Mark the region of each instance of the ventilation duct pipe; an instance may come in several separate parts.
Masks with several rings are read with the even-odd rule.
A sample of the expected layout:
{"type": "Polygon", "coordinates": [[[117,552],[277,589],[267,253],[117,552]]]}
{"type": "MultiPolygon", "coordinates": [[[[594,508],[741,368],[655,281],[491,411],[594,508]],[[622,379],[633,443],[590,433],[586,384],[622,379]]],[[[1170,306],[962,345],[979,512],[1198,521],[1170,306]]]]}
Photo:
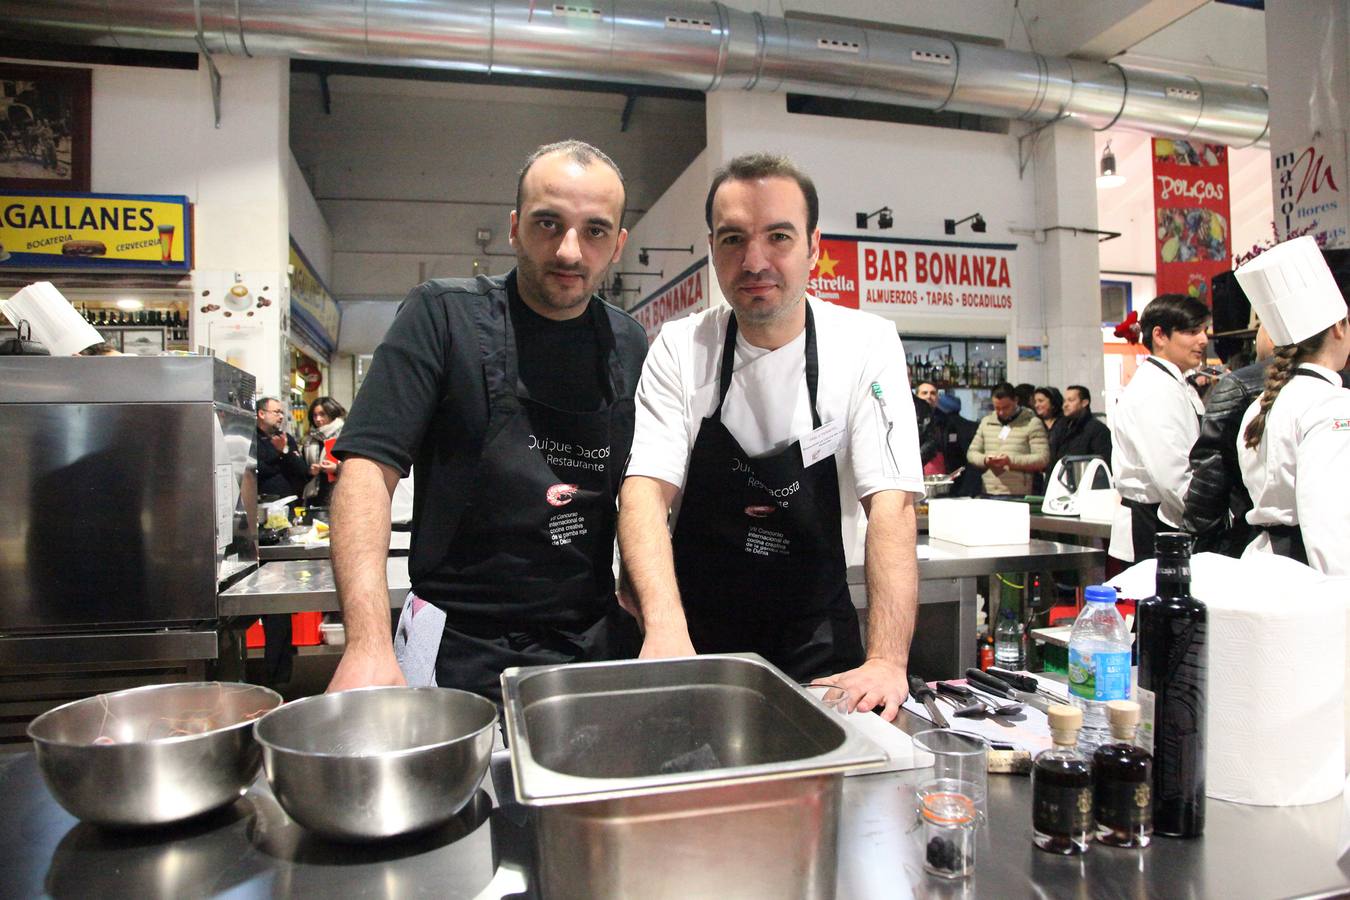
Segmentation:
{"type": "Polygon", "coordinates": [[[270,56],[432,68],[480,74],[505,74],[624,83],[700,90],[779,91],[1041,122],[1069,117],[1099,131],[1109,127],[1243,146],[1264,142],[1268,129],[1267,94],[1261,87],[1201,81],[1186,75],[1140,70],[1114,64],[1052,57],[929,36],[834,23],[770,17],[699,0],[417,0],[0,0],[0,32],[14,38],[127,48],[208,52],[240,56],[270,56]]]}

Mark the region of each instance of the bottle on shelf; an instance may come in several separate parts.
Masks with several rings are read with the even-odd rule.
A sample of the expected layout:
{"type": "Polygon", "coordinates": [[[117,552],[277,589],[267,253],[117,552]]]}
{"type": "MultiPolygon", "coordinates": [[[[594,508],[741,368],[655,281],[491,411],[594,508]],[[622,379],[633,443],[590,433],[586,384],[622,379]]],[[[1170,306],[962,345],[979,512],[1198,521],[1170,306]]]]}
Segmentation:
{"type": "Polygon", "coordinates": [[[999,618],[994,630],[994,648],[995,664],[1000,668],[1012,671],[1021,671],[1025,665],[1025,638],[1021,620],[1021,591],[1009,583],[1004,576],[998,575],[996,577],[999,588],[999,618]]]}
{"type": "Polygon", "coordinates": [[[1092,765],[1094,785],[1094,813],[1097,840],[1101,843],[1122,848],[1142,848],[1149,845],[1153,828],[1152,779],[1152,755],[1135,744],[1136,732],[1140,717],[1140,705],[1133,701],[1109,701],[1107,710],[1113,741],[1098,748],[1093,756],[1092,765]]]}
{"type": "Polygon", "coordinates": [[[1074,622],[1069,639],[1068,678],[1070,701],[1083,712],[1079,740],[1080,750],[1089,755],[1109,740],[1110,732],[1106,717],[1106,705],[1108,701],[1130,699],[1131,675],[1131,643],[1124,621],[1116,607],[1116,591],[1107,585],[1092,585],[1085,590],[1086,603],[1074,622]]]}
{"type": "Polygon", "coordinates": [[[1053,745],[1036,756],[1032,770],[1032,796],[1034,841],[1037,847],[1048,852],[1066,855],[1080,854],[1087,851],[1093,827],[1092,767],[1076,746],[1083,713],[1075,707],[1056,704],[1049,707],[1047,714],[1053,745]]]}
{"type": "Polygon", "coordinates": [[[1190,594],[1190,569],[1191,537],[1184,533],[1166,532],[1156,535],[1156,595],[1138,603],[1137,615],[1139,652],[1138,695],[1142,711],[1139,744],[1154,754],[1153,779],[1154,833],[1192,838],[1203,833],[1205,812],[1207,637],[1207,608],[1190,594]]]}

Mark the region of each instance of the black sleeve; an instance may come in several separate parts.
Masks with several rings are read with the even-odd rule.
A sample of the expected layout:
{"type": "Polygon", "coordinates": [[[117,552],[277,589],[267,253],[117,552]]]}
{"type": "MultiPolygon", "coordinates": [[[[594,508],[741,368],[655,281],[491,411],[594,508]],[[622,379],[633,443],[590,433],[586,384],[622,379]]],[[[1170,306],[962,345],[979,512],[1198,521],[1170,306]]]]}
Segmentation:
{"type": "Polygon", "coordinates": [[[1088,453],[1102,457],[1109,467],[1112,461],[1112,452],[1113,448],[1110,430],[1104,423],[1094,419],[1092,423],[1097,426],[1091,430],[1088,443],[1088,453]]]}
{"type": "Polygon", "coordinates": [[[340,459],[355,456],[365,457],[393,467],[405,478],[429,422],[445,392],[446,362],[451,340],[445,301],[426,283],[414,289],[405,300],[384,339],[376,349],[371,368],[354,401],[332,455],[340,459]]]}
{"type": "Polygon", "coordinates": [[[309,479],[308,466],[295,438],[287,433],[288,448],[290,452],[280,458],[281,471],[284,476],[293,486],[298,485],[297,494],[309,479]]]}
{"type": "Polygon", "coordinates": [[[1192,475],[1186,499],[1182,528],[1196,536],[1195,552],[1214,549],[1228,526],[1230,494],[1233,484],[1232,473],[1237,469],[1230,469],[1225,461],[1225,445],[1231,448],[1235,459],[1237,431],[1246,408],[1247,391],[1237,378],[1226,376],[1219,381],[1211,391],[1201,423],[1199,436],[1192,448],[1189,458],[1192,475]]]}

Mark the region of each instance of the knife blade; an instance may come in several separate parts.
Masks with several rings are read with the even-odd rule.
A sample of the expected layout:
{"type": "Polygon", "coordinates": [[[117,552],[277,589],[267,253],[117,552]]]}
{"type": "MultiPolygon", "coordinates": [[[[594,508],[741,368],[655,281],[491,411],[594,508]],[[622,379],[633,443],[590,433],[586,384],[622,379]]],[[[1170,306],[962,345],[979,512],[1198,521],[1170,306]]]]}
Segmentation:
{"type": "Polygon", "coordinates": [[[926,709],[932,722],[940,728],[950,728],[949,724],[938,707],[936,701],[936,693],[919,676],[910,676],[908,679],[911,695],[922,702],[926,709]]]}
{"type": "Polygon", "coordinates": [[[1001,697],[1021,702],[1043,713],[1047,713],[1050,703],[1043,697],[1035,693],[1017,690],[1001,678],[976,668],[969,668],[966,672],[967,679],[989,692],[1001,697]]]}

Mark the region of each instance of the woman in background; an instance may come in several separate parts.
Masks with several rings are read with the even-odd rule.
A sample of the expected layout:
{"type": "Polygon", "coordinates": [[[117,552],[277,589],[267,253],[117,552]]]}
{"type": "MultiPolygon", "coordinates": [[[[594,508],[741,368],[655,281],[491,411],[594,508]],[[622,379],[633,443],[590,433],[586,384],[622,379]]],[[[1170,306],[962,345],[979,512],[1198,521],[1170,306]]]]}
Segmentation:
{"type": "MultiPolygon", "coordinates": [[[[1047,432],[1051,462],[1056,461],[1059,457],[1058,448],[1064,441],[1067,424],[1063,412],[1063,394],[1056,388],[1049,385],[1035,388],[1033,394],[1032,409],[1044,425],[1047,432]]],[[[1037,473],[1035,491],[1043,494],[1050,470],[1037,473]]]]}
{"type": "Polygon", "coordinates": [[[344,424],[346,412],[340,403],[330,396],[316,398],[310,405],[308,411],[309,431],[304,450],[310,478],[303,491],[303,497],[308,507],[329,507],[333,489],[340,465],[329,453],[344,424]]]}

